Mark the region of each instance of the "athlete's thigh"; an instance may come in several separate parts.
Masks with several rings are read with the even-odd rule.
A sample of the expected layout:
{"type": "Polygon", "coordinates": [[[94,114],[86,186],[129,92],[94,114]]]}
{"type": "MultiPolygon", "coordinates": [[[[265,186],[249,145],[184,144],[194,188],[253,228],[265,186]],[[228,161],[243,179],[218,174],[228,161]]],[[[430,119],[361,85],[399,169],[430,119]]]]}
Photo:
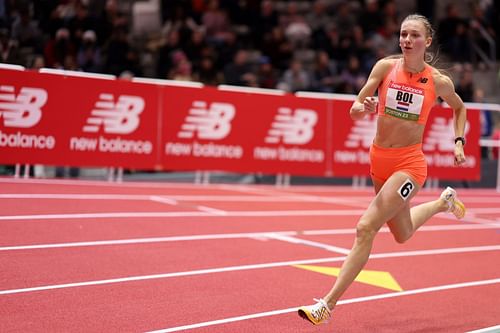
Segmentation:
{"type": "Polygon", "coordinates": [[[387,222],[388,227],[395,236],[399,235],[403,235],[413,231],[413,227],[411,219],[410,208],[410,200],[419,192],[420,186],[417,182],[412,179],[412,177],[401,171],[400,174],[404,180],[403,181],[399,193],[404,201],[404,204],[394,217],[387,222]],[[405,193],[408,194],[406,198],[403,198],[405,193]],[[404,186],[407,186],[405,191],[404,186]]]}
{"type": "Polygon", "coordinates": [[[405,215],[409,214],[409,201],[418,189],[418,186],[415,181],[404,172],[395,172],[382,186],[379,182],[374,182],[375,190],[377,194],[365,213],[364,218],[369,221],[378,229],[384,224],[392,220],[397,221],[404,218],[405,215]]]}

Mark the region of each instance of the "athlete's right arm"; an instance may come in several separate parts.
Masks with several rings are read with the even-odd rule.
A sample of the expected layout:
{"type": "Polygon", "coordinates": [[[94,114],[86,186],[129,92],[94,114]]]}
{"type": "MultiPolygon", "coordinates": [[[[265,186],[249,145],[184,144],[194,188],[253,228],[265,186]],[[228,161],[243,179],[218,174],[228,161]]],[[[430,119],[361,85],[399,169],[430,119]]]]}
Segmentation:
{"type": "Polygon", "coordinates": [[[369,113],[375,113],[377,109],[377,99],[373,96],[390,69],[394,60],[385,58],[378,61],[374,66],[365,84],[357,96],[357,97],[350,110],[350,115],[353,120],[361,119],[369,113]]]}

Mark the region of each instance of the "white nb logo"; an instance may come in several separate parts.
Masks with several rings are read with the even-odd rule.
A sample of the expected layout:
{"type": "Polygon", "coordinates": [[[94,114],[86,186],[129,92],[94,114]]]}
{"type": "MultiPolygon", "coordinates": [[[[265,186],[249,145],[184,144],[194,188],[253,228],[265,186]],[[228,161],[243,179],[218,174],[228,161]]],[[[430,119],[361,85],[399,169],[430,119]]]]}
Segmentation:
{"type": "Polygon", "coordinates": [[[362,147],[368,149],[372,143],[376,132],[376,121],[374,114],[360,120],[356,120],[351,128],[350,132],[348,135],[344,144],[346,148],[355,148],[362,147]]]}
{"type": "Polygon", "coordinates": [[[293,114],[290,108],[283,107],[278,109],[275,119],[271,126],[265,139],[265,143],[277,143],[281,140],[286,144],[306,144],[314,137],[314,127],[317,122],[317,114],[315,111],[304,109],[296,109],[293,114]]]}
{"type": "MultiPolygon", "coordinates": [[[[423,150],[429,151],[433,151],[438,150],[442,152],[453,152],[455,147],[455,143],[452,139],[454,136],[454,130],[453,119],[448,119],[441,117],[436,117],[433,122],[428,133],[425,138],[423,145],[423,150]]],[[[469,122],[466,122],[465,133],[467,133],[469,129],[469,122]]]]}
{"type": "Polygon", "coordinates": [[[219,140],[224,138],[231,132],[231,121],[235,115],[235,107],[231,104],[214,102],[208,107],[206,102],[202,101],[194,101],[193,105],[185,119],[185,121],[181,129],[178,134],[178,138],[192,138],[196,131],[198,139],[208,139],[219,140]]]}
{"type": "Polygon", "coordinates": [[[46,91],[42,89],[25,87],[21,88],[18,95],[15,95],[15,91],[13,86],[0,86],[0,117],[3,117],[5,127],[26,128],[32,127],[40,121],[42,114],[41,108],[44,106],[48,99],[48,95],[46,91]]]}
{"type": "Polygon", "coordinates": [[[83,128],[83,132],[96,133],[102,125],[105,133],[116,134],[128,134],[136,130],[140,123],[139,114],[143,112],[145,104],[144,100],[140,97],[136,96],[120,95],[116,104],[114,101],[114,95],[104,93],[99,95],[99,99],[96,103],[91,115],[87,120],[87,124],[83,128]]]}

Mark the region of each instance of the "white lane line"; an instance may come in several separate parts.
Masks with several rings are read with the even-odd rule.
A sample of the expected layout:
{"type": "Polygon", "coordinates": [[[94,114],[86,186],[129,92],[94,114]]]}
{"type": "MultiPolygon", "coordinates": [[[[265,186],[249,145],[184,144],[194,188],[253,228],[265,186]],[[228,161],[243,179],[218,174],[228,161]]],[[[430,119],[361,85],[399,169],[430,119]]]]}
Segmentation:
{"type": "Polygon", "coordinates": [[[499,333],[500,331],[500,325],[498,325],[496,326],[488,327],[472,331],[465,332],[468,333],[499,333]]]}
{"type": "MultiPolygon", "coordinates": [[[[258,264],[245,265],[187,271],[148,275],[135,276],[102,280],[97,280],[63,284],[49,285],[34,287],[5,290],[0,290],[0,295],[5,295],[40,291],[69,288],[78,287],[122,283],[134,281],[139,281],[180,277],[238,271],[262,269],[298,265],[303,265],[343,261],[347,257],[343,256],[341,257],[335,257],[301,260],[287,261],[258,264]]],[[[374,254],[370,255],[370,259],[377,259],[403,257],[433,255],[493,251],[500,251],[500,245],[493,245],[491,246],[484,246],[440,249],[396,252],[374,254]]]]}
{"type": "Polygon", "coordinates": [[[16,194],[0,194],[0,199],[42,199],[65,200],[147,200],[149,196],[141,195],[134,195],[112,194],[16,194]]]}
{"type": "MultiPolygon", "coordinates": [[[[26,250],[39,249],[79,247],[134,244],[166,242],[189,241],[212,240],[247,238],[259,240],[269,240],[271,234],[276,239],[275,235],[284,236],[291,236],[308,235],[312,236],[323,235],[342,235],[355,234],[355,228],[345,228],[343,229],[308,230],[300,231],[276,231],[272,232],[268,231],[244,233],[230,233],[214,234],[192,235],[161,237],[124,239],[114,240],[100,240],[77,242],[42,244],[20,245],[6,246],[0,247],[0,251],[26,250]]],[[[497,229],[500,228],[500,223],[495,224],[464,224],[446,225],[424,226],[419,228],[419,232],[450,231],[475,230],[497,229]]],[[[384,233],[390,233],[389,227],[382,227],[379,232],[384,233]]],[[[321,243],[318,244],[326,245],[321,243]]]]}
{"type": "MultiPolygon", "coordinates": [[[[358,198],[338,197],[318,197],[306,195],[297,195],[293,194],[287,195],[275,195],[271,196],[259,195],[211,195],[201,194],[199,195],[168,195],[168,198],[179,201],[225,202],[316,202],[338,204],[342,203],[349,204],[356,204],[363,207],[367,206],[366,202],[359,202],[358,198]]],[[[35,194],[13,193],[7,194],[0,194],[0,199],[42,199],[65,200],[148,200],[154,195],[138,195],[116,194],[35,194]]],[[[165,197],[161,195],[155,195],[159,197],[165,197]]]]}
{"type": "MultiPolygon", "coordinates": [[[[14,215],[0,216],[0,221],[5,220],[35,220],[58,219],[82,219],[105,218],[136,218],[177,217],[209,217],[218,216],[211,212],[115,212],[111,213],[88,213],[66,214],[47,214],[25,215],[14,215]]],[[[365,210],[283,210],[281,211],[227,211],[221,216],[236,217],[270,217],[293,216],[353,216],[362,214],[365,210]]]]}
{"type": "Polygon", "coordinates": [[[279,234],[275,234],[271,233],[266,237],[273,239],[282,241],[294,244],[300,244],[308,246],[320,248],[328,251],[347,255],[350,251],[350,249],[343,248],[327,244],[322,243],[298,238],[287,235],[279,234]]]}
{"type": "MultiPolygon", "coordinates": [[[[500,283],[500,278],[495,279],[474,281],[452,284],[409,290],[376,295],[349,299],[339,301],[336,305],[343,305],[377,300],[400,297],[426,293],[437,292],[447,290],[482,286],[496,284],[500,283]]],[[[298,306],[291,308],[277,310],[246,315],[226,318],[222,319],[175,327],[157,330],[147,332],[150,333],[167,333],[218,325],[258,318],[273,316],[294,312],[298,310],[298,306]]],[[[484,331],[485,332],[489,332],[493,333],[493,331],[484,331]]]]}
{"type": "Polygon", "coordinates": [[[204,185],[174,182],[132,182],[112,183],[104,181],[94,180],[88,180],[52,179],[32,179],[34,178],[26,179],[0,178],[0,183],[15,184],[22,184],[51,185],[84,186],[86,187],[90,186],[94,187],[121,188],[161,188],[170,189],[174,188],[187,189],[200,190],[205,193],[212,189],[223,189],[221,185],[217,184],[211,184],[208,188],[204,185]]]}
{"type": "Polygon", "coordinates": [[[152,201],[166,204],[173,205],[177,205],[178,203],[178,201],[174,199],[169,198],[162,196],[151,196],[148,198],[152,201]]]}
{"type": "MultiPolygon", "coordinates": [[[[290,210],[256,211],[226,211],[214,209],[206,206],[203,212],[123,212],[101,213],[87,213],[65,214],[45,214],[23,215],[8,215],[0,216],[0,221],[12,220],[67,219],[81,219],[104,218],[134,218],[138,217],[142,218],[169,217],[202,217],[217,216],[240,217],[263,217],[308,216],[359,216],[365,212],[365,209],[338,210],[290,210]]],[[[483,223],[489,221],[485,219],[469,218],[467,216],[462,220],[465,222],[473,222],[477,221],[483,223]]],[[[443,214],[435,217],[455,220],[455,217],[449,217],[443,214]]],[[[469,209],[467,213],[474,213],[474,209],[469,209]]]]}
{"type": "MultiPolygon", "coordinates": [[[[116,245],[141,244],[152,243],[166,242],[189,241],[210,240],[235,239],[248,238],[267,238],[268,232],[260,232],[258,233],[243,233],[221,234],[195,235],[162,237],[144,238],[115,240],[95,241],[73,242],[64,243],[44,244],[9,246],[0,247],[0,251],[26,250],[41,249],[58,248],[81,247],[116,245]]],[[[276,234],[291,235],[297,235],[297,232],[293,231],[284,231],[282,232],[275,232],[276,234]]]]}
{"type": "Polygon", "coordinates": [[[216,209],[211,207],[204,206],[198,205],[200,206],[196,206],[196,210],[197,209],[203,212],[209,213],[214,215],[223,216],[228,214],[228,212],[223,210],[216,209]]]}

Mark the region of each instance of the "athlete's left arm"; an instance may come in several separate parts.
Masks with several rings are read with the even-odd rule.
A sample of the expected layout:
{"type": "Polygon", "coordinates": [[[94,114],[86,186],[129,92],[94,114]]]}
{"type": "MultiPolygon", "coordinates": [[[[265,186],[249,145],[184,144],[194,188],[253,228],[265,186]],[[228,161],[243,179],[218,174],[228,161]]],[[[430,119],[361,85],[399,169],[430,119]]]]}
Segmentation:
{"type": "MultiPolygon", "coordinates": [[[[455,137],[464,137],[465,132],[466,118],[467,110],[461,98],[455,91],[454,85],[451,79],[447,76],[439,74],[437,80],[435,80],[437,94],[454,110],[454,125],[455,137]]],[[[464,164],[465,158],[462,141],[457,141],[455,144],[454,155],[455,153],[455,163],[458,165],[464,164]]]]}

